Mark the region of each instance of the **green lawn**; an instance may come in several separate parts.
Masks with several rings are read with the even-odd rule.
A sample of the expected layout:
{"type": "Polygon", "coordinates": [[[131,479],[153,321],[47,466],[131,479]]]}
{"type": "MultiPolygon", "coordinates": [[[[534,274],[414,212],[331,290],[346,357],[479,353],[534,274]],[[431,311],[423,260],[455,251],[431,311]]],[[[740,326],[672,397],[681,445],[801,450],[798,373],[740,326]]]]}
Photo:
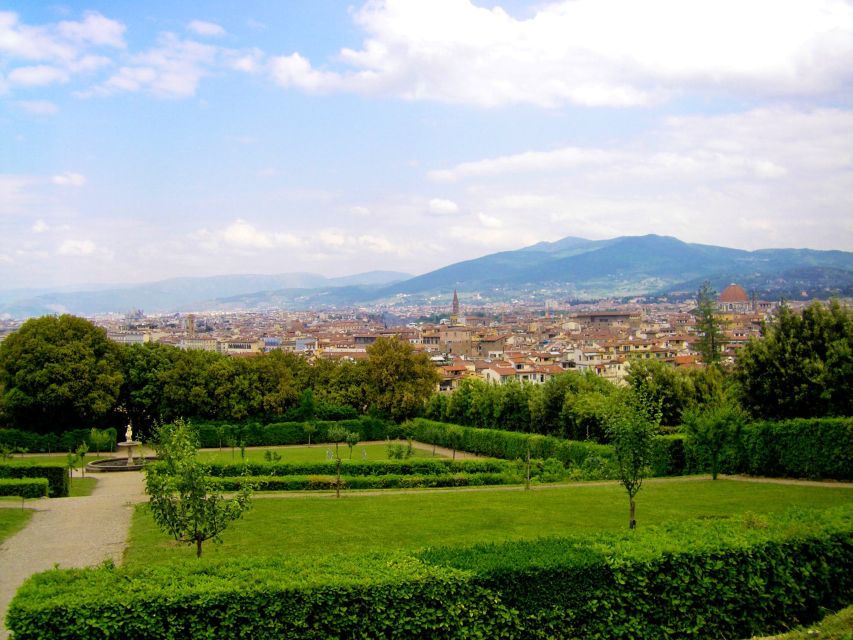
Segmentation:
{"type": "Polygon", "coordinates": [[[853,605],[837,613],[826,617],[821,622],[806,629],[800,629],[781,635],[763,638],[763,640],[808,640],[812,638],[819,638],[823,640],[853,640],[853,605]]]}
{"type": "MultiPolygon", "coordinates": [[[[26,462],[36,464],[67,464],[67,453],[59,454],[29,455],[23,456],[17,455],[10,459],[14,462],[26,462]]],[[[84,459],[86,463],[101,459],[114,457],[114,454],[108,453],[102,453],[99,457],[94,451],[90,454],[87,454],[84,459]]]]}
{"type": "MultiPolygon", "coordinates": [[[[0,508],[0,544],[7,538],[10,537],[26,525],[33,513],[30,509],[23,510],[15,508],[0,508]]],[[[14,498],[19,504],[20,498],[14,498]]]]}
{"type": "Polygon", "coordinates": [[[69,497],[82,497],[91,495],[97,483],[97,479],[89,476],[83,478],[75,476],[71,480],[69,492],[69,497]]]}
{"type": "MultiPolygon", "coordinates": [[[[266,450],[273,451],[281,455],[281,462],[322,462],[327,460],[328,450],[334,451],[334,445],[320,444],[310,446],[254,447],[245,449],[246,460],[252,462],[264,462],[266,450]]],[[[199,459],[206,462],[216,462],[229,463],[242,461],[240,449],[224,447],[221,451],[217,449],[204,449],[199,452],[199,459]]],[[[361,444],[354,447],[352,453],[352,460],[361,460],[365,456],[370,460],[388,460],[386,444],[361,444]]],[[[343,460],[349,459],[350,452],[348,446],[339,444],[339,453],[343,460]]],[[[430,457],[432,452],[418,449],[413,449],[413,457],[430,457]]]]}
{"type": "MultiPolygon", "coordinates": [[[[500,490],[399,493],[389,492],[381,495],[347,494],[338,501],[328,494],[303,497],[256,499],[252,510],[225,532],[223,545],[205,544],[205,557],[343,553],[393,549],[416,549],[432,545],[460,545],[493,541],[563,535],[586,530],[616,529],[628,526],[628,500],[623,488],[615,484],[604,486],[578,484],[536,491],[500,490]]],[[[769,513],[793,507],[822,508],[853,502],[852,489],[702,480],[678,479],[648,482],[637,497],[637,518],[639,527],[681,519],[704,517],[719,517],[738,512],[769,513]]],[[[193,553],[158,531],[144,504],[135,512],[126,559],[129,564],[161,562],[193,553]]]]}

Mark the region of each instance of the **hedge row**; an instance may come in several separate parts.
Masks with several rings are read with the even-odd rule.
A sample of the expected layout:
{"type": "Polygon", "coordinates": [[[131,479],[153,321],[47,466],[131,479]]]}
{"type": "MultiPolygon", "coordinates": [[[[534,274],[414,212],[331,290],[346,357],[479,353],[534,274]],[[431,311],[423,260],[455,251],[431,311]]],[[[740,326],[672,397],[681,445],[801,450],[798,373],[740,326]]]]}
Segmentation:
{"type": "MultiPolygon", "coordinates": [[[[341,460],[341,474],[349,476],[371,476],[391,474],[404,475],[432,475],[452,473],[502,473],[510,467],[506,461],[498,460],[466,460],[428,459],[411,459],[407,460],[341,460]]],[[[237,476],[246,473],[252,476],[321,475],[336,475],[336,462],[331,460],[315,462],[279,462],[213,463],[207,464],[209,476],[237,476]]]]}
{"type": "Polygon", "coordinates": [[[48,496],[48,482],[46,478],[25,478],[23,479],[0,479],[0,496],[17,496],[23,498],[39,498],[48,496]]]}
{"type": "Polygon", "coordinates": [[[735,471],[763,476],[847,480],[853,479],[853,418],[819,418],[815,419],[799,419],[777,422],[765,421],[748,424],[742,431],[734,450],[729,453],[728,459],[734,462],[735,471]]]}
{"type": "MultiPolygon", "coordinates": [[[[192,421],[199,435],[199,446],[203,448],[212,448],[224,446],[238,446],[241,442],[248,446],[265,446],[303,444],[308,443],[308,434],[305,430],[305,422],[285,422],[262,424],[253,422],[237,424],[192,421]]],[[[317,429],[311,436],[311,442],[329,442],[328,430],[336,425],[359,434],[361,441],[381,440],[399,435],[399,428],[392,424],[377,418],[364,416],[355,419],[336,421],[317,421],[312,423],[317,429]]]]}
{"type": "MultiPolygon", "coordinates": [[[[523,481],[520,477],[511,473],[481,473],[449,473],[424,475],[404,474],[367,475],[357,476],[341,476],[341,489],[351,489],[355,490],[368,489],[427,488],[517,484],[523,481]]],[[[288,476],[252,476],[251,482],[255,491],[294,491],[335,490],[336,484],[336,475],[292,475],[288,476]]],[[[212,477],[213,483],[216,489],[224,491],[238,491],[246,480],[245,476],[232,476],[230,477],[212,477]]]]}
{"type": "Polygon", "coordinates": [[[0,464],[0,479],[47,478],[50,497],[67,497],[69,493],[69,481],[68,468],[65,464],[30,463],[23,461],[8,461],[0,464]]]}
{"type": "MultiPolygon", "coordinates": [[[[42,452],[75,451],[81,443],[86,443],[92,453],[96,450],[96,446],[90,441],[91,431],[87,429],[70,430],[60,434],[40,434],[22,430],[9,428],[0,428],[0,444],[15,449],[24,449],[31,453],[42,452]]],[[[110,443],[105,450],[115,450],[116,432],[113,428],[104,429],[110,436],[110,443]]]]}
{"type": "Polygon", "coordinates": [[[594,443],[567,440],[555,437],[456,425],[417,418],[408,423],[405,427],[415,440],[448,448],[491,457],[511,460],[527,458],[528,444],[531,458],[545,459],[552,458],[560,460],[565,466],[582,466],[587,458],[594,457],[609,461],[612,457],[612,447],[594,443]]]}
{"type": "Polygon", "coordinates": [[[775,632],[781,627],[816,620],[823,609],[837,609],[853,600],[853,507],[821,513],[800,512],[763,519],[747,516],[724,521],[688,521],[662,528],[461,548],[427,550],[412,556],[400,551],[363,555],[187,561],[134,569],[107,567],[77,570],[54,570],[34,576],[19,590],[9,609],[7,624],[17,640],[65,638],[307,638],[604,638],[613,639],[747,637],[775,632]]]}

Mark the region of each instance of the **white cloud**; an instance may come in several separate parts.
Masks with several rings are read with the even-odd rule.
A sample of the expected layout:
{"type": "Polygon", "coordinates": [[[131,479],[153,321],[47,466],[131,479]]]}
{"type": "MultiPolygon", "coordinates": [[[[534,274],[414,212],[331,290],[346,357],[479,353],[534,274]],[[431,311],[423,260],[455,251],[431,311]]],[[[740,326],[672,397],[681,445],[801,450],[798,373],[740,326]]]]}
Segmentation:
{"type": "MultiPolygon", "coordinates": [[[[650,133],[627,140],[619,149],[579,147],[522,153],[468,162],[429,173],[433,179],[458,182],[482,227],[510,234],[532,228],[553,230],[553,236],[570,235],[598,238],[655,232],[693,241],[748,248],[775,246],[803,246],[853,249],[853,155],[853,111],[834,109],[796,110],[785,107],[727,115],[668,118],[650,133]]],[[[501,240],[507,235],[480,233],[460,222],[453,232],[460,239],[470,232],[480,241],[501,240]]]]}
{"type": "Polygon", "coordinates": [[[44,233],[50,230],[50,226],[42,220],[38,219],[32,227],[32,231],[37,234],[44,233]]]}
{"type": "Polygon", "coordinates": [[[80,240],[71,239],[63,241],[58,250],[59,255],[76,256],[86,256],[94,254],[97,248],[94,242],[90,240],[80,240]]]}
{"type": "Polygon", "coordinates": [[[187,25],[187,29],[200,36],[215,37],[222,36],[226,33],[224,28],[216,23],[199,20],[193,20],[187,25]]]}
{"type": "Polygon", "coordinates": [[[20,108],[29,113],[36,115],[54,115],[59,112],[59,108],[55,103],[45,100],[32,100],[30,101],[18,101],[14,104],[20,108]]]}
{"type": "Polygon", "coordinates": [[[366,216],[370,215],[370,208],[363,206],[352,206],[349,211],[352,215],[359,216],[366,216]]]}
{"type": "Polygon", "coordinates": [[[97,12],[87,12],[83,21],[65,21],[58,23],[57,32],[69,40],[87,43],[98,46],[104,46],[122,49],[126,47],[123,37],[126,28],[122,23],[105,17],[97,12]]]}
{"type": "Polygon", "coordinates": [[[7,78],[10,83],[18,85],[31,87],[40,86],[56,83],[63,83],[69,81],[69,75],[67,71],[59,68],[47,65],[37,65],[35,66],[28,66],[18,67],[14,69],[8,74],[7,78]]]}
{"type": "Polygon", "coordinates": [[[303,246],[306,242],[294,233],[275,231],[263,230],[242,219],[237,219],[221,229],[212,231],[206,229],[202,229],[192,234],[191,238],[205,250],[212,251],[228,248],[244,251],[269,250],[279,247],[287,247],[294,248],[303,246]]]}
{"type": "Polygon", "coordinates": [[[843,0],[751,0],[722,0],[686,3],[678,0],[564,0],[543,5],[529,19],[517,19],[500,8],[477,7],[469,0],[437,0],[427,3],[379,0],[367,3],[353,15],[367,36],[360,50],[342,49],[338,57],[344,71],[318,70],[298,52],[273,59],[272,76],[279,85],[315,92],[342,90],[398,96],[405,99],[450,102],[489,106],[522,103],[553,107],[565,104],[631,106],[657,102],[684,88],[754,95],[815,95],[846,91],[853,79],[853,6],[843,0]]]}
{"type": "Polygon", "coordinates": [[[445,199],[435,198],[430,200],[428,206],[430,214],[437,215],[452,215],[459,212],[459,206],[453,201],[445,199]]]}
{"type": "Polygon", "coordinates": [[[78,173],[66,172],[65,173],[54,175],[50,180],[56,185],[68,187],[82,187],[87,183],[86,177],[78,173]]]}

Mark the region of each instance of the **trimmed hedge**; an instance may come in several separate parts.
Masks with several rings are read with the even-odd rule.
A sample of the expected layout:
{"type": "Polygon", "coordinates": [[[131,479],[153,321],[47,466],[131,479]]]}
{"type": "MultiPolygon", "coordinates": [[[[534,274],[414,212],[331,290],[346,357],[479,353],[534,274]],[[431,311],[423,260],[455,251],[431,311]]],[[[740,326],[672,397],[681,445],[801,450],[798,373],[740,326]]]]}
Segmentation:
{"type": "MultiPolygon", "coordinates": [[[[407,460],[341,460],[341,474],[349,476],[371,476],[392,474],[405,475],[432,475],[452,473],[502,473],[511,468],[508,462],[500,460],[451,460],[443,459],[416,458],[407,460]]],[[[336,475],[336,461],[330,460],[317,462],[268,462],[226,463],[207,463],[208,473],[212,476],[237,476],[246,473],[251,476],[322,475],[336,475]]]]}
{"type": "MultiPolygon", "coordinates": [[[[423,475],[407,474],[364,475],[358,476],[341,476],[341,489],[363,490],[368,489],[433,488],[518,484],[523,480],[518,476],[508,473],[447,473],[423,475]]],[[[250,480],[255,491],[293,491],[334,490],[336,486],[336,475],[288,475],[286,476],[253,476],[250,480]]],[[[227,476],[225,477],[211,477],[212,485],[217,489],[223,491],[238,491],[246,480],[245,476],[227,476]]]]}
{"type": "MultiPolygon", "coordinates": [[[[91,452],[95,452],[96,448],[90,440],[91,431],[87,429],[70,430],[59,434],[40,434],[12,428],[0,428],[0,445],[5,445],[14,449],[22,448],[31,453],[44,452],[75,451],[84,441],[88,446],[91,452]]],[[[111,443],[106,450],[114,450],[116,441],[116,430],[112,428],[104,429],[111,436],[111,443]]]]}
{"type": "Polygon", "coordinates": [[[582,466],[588,457],[594,456],[609,461],[612,457],[612,446],[593,443],[567,440],[551,436],[535,435],[523,433],[463,426],[417,418],[407,424],[414,440],[485,456],[510,460],[526,459],[529,441],[531,458],[544,459],[552,458],[560,460],[567,467],[571,465],[582,466]]]}
{"type": "Polygon", "coordinates": [[[819,418],[815,419],[798,419],[779,422],[765,421],[748,424],[742,431],[737,448],[734,453],[738,471],[754,475],[822,479],[853,480],[853,418],[819,418]]]}
{"type": "Polygon", "coordinates": [[[22,479],[0,479],[0,496],[17,496],[23,498],[39,498],[47,496],[49,488],[47,478],[24,478],[22,479]]]}
{"type": "MultiPolygon", "coordinates": [[[[253,422],[237,424],[191,421],[198,434],[199,446],[203,448],[215,448],[233,443],[236,447],[241,441],[247,446],[267,446],[301,444],[307,444],[308,436],[304,429],[305,422],[285,422],[262,424],[253,422]]],[[[328,442],[328,430],[333,426],[341,426],[349,431],[357,432],[362,441],[381,440],[399,435],[399,430],[397,426],[377,418],[363,416],[356,419],[337,421],[315,421],[316,431],[311,436],[311,443],[328,442]]]]}
{"type": "Polygon", "coordinates": [[[186,561],[135,569],[104,567],[94,569],[49,571],[29,578],[10,605],[6,624],[17,640],[68,638],[307,638],[606,638],[611,639],[749,637],[816,620],[823,609],[837,609],[853,600],[853,507],[818,513],[796,512],[764,519],[748,515],[723,521],[691,521],[638,531],[423,551],[414,555],[398,552],[362,555],[186,561]]]}
{"type": "Polygon", "coordinates": [[[69,483],[68,467],[64,464],[48,464],[44,463],[36,464],[23,461],[8,461],[0,464],[0,479],[46,478],[49,485],[49,497],[68,497],[70,482],[69,483]]]}

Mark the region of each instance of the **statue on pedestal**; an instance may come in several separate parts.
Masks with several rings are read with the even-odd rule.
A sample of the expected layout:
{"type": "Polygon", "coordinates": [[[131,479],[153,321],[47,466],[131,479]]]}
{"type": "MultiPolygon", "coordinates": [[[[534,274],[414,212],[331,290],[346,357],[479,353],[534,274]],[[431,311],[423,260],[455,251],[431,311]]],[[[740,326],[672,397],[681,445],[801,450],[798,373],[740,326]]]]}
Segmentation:
{"type": "Polygon", "coordinates": [[[125,435],[126,435],[126,441],[131,443],[132,439],[132,428],[130,424],[128,424],[125,435]]]}

